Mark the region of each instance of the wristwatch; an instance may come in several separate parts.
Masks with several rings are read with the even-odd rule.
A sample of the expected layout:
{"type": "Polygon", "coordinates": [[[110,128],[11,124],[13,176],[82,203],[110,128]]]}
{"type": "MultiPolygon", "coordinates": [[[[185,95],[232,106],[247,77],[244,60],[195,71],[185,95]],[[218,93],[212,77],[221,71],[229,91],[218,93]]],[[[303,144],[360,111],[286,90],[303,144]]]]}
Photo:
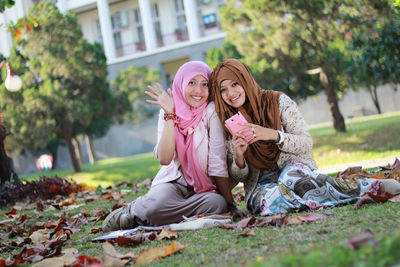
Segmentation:
{"type": "Polygon", "coordinates": [[[277,131],[279,137],[278,140],[274,141],[274,143],[278,145],[282,143],[284,139],[284,133],[282,131],[278,130],[277,131]]]}

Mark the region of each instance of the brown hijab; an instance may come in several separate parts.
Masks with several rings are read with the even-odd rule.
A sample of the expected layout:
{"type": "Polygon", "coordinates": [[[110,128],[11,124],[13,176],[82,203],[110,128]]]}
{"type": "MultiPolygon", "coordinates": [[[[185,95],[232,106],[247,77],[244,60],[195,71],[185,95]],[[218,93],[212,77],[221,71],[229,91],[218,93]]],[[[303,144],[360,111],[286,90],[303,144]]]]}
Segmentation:
{"type": "MultiPolygon", "coordinates": [[[[277,130],[281,130],[281,124],[279,108],[279,99],[281,92],[270,90],[262,90],[254,79],[249,70],[243,63],[235,59],[229,59],[221,62],[215,67],[211,75],[211,86],[212,96],[215,102],[216,111],[222,123],[230,117],[240,111],[247,120],[250,123],[277,130]],[[221,82],[228,79],[235,81],[241,85],[246,93],[246,101],[241,107],[237,109],[226,104],[223,99],[220,92],[221,82]]],[[[258,169],[266,169],[271,167],[279,160],[280,151],[277,145],[270,141],[257,141],[249,146],[245,154],[245,159],[258,169]]],[[[225,130],[228,134],[229,132],[225,127],[225,130]]]]}

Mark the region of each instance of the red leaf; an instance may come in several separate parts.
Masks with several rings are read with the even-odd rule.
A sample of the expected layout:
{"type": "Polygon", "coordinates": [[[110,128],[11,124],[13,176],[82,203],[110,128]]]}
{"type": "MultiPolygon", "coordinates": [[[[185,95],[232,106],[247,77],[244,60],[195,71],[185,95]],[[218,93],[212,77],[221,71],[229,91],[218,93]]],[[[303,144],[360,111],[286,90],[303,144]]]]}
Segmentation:
{"type": "Polygon", "coordinates": [[[127,246],[132,244],[137,245],[138,245],[142,243],[147,240],[149,240],[151,241],[156,239],[156,235],[152,232],[148,233],[137,234],[132,236],[127,237],[123,236],[118,237],[115,241],[119,246],[127,246]]]}
{"type": "Polygon", "coordinates": [[[78,258],[75,262],[71,264],[71,267],[81,267],[88,266],[96,264],[100,264],[99,265],[100,266],[101,261],[98,259],[94,257],[83,255],[82,255],[78,257],[78,258]]]}
{"type": "Polygon", "coordinates": [[[10,212],[5,213],[5,217],[6,216],[10,218],[12,218],[14,214],[15,216],[17,213],[15,208],[13,207],[10,212]]]}
{"type": "Polygon", "coordinates": [[[93,228],[89,231],[94,234],[99,232],[102,231],[102,227],[98,227],[100,228],[93,228]]]}
{"type": "Polygon", "coordinates": [[[370,229],[366,229],[361,233],[357,235],[355,235],[349,238],[348,243],[348,247],[353,250],[356,250],[367,245],[377,246],[379,244],[378,243],[374,238],[372,231],[370,229]]]}
{"type": "Polygon", "coordinates": [[[249,218],[245,218],[238,222],[239,223],[233,224],[222,224],[221,228],[226,229],[232,229],[245,228],[255,223],[256,222],[256,218],[255,217],[251,217],[249,218]]]}

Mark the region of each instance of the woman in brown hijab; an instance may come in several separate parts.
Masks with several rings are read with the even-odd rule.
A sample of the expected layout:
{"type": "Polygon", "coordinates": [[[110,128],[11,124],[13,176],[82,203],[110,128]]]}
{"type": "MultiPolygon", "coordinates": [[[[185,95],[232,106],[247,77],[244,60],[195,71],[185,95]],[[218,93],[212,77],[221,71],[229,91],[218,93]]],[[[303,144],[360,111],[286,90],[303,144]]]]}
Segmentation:
{"type": "Polygon", "coordinates": [[[247,209],[254,213],[269,215],[277,213],[286,213],[295,209],[316,209],[321,207],[334,206],[338,204],[348,202],[358,198],[368,191],[375,194],[385,191],[394,194],[400,194],[400,183],[394,180],[381,182],[375,179],[359,179],[354,183],[314,172],[317,166],[311,154],[312,148],[312,139],[308,131],[307,126],[295,102],[281,92],[261,89],[246,66],[237,59],[229,59],[219,63],[212,72],[211,79],[211,89],[219,119],[223,123],[230,117],[239,112],[244,116],[248,123],[244,124],[246,128],[233,135],[225,126],[225,131],[229,137],[228,148],[228,160],[230,176],[237,182],[244,182],[245,198],[247,209]],[[387,183],[386,187],[381,184],[387,183]]]}

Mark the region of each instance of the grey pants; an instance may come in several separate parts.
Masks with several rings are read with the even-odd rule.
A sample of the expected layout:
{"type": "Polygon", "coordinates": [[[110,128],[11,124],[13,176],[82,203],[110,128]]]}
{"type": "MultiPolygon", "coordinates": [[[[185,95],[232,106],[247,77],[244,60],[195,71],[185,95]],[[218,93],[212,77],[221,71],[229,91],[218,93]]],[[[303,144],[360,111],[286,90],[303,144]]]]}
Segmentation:
{"type": "Polygon", "coordinates": [[[180,222],[183,220],[183,216],[189,217],[202,214],[219,214],[227,211],[227,205],[225,199],[219,194],[210,192],[197,194],[193,191],[193,188],[188,185],[184,177],[183,176],[173,182],[159,184],[153,187],[151,187],[148,193],[138,198],[130,204],[129,209],[131,215],[135,216],[147,225],[151,225],[156,226],[180,222]]]}

